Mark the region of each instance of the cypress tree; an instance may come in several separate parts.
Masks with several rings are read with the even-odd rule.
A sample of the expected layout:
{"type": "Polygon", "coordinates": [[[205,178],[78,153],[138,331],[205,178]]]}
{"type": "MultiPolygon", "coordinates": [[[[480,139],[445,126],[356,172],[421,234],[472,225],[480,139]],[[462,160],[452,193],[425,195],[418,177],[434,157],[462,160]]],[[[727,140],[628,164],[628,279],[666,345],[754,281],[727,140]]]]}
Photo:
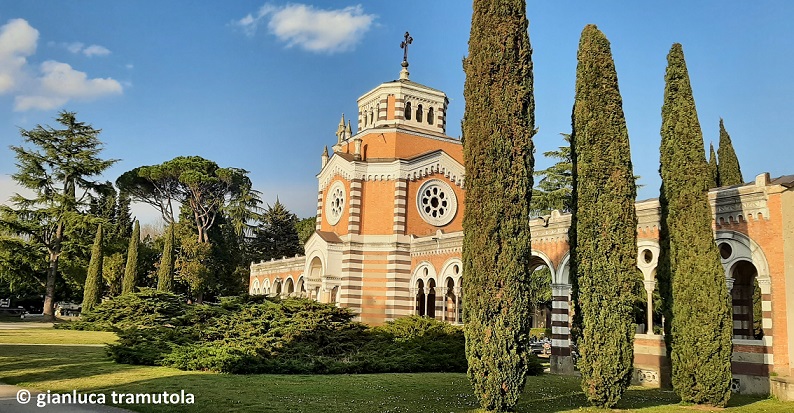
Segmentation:
{"type": "Polygon", "coordinates": [[[712,232],[712,216],[707,197],[710,181],[700,126],[681,45],[675,43],[667,56],[666,82],[662,112],[660,167],[662,185],[660,193],[661,215],[659,266],[657,272],[664,303],[666,340],[672,369],[672,385],[684,402],[724,406],[730,397],[732,316],[724,273],[712,232]]]}
{"type": "Polygon", "coordinates": [[[163,251],[158,272],[158,280],[157,289],[160,291],[173,292],[174,268],[174,256],[173,251],[174,247],[174,223],[171,223],[169,226],[165,235],[165,239],[163,251]]]}
{"type": "Polygon", "coordinates": [[[717,160],[717,156],[713,147],[713,143],[710,143],[710,150],[708,166],[709,170],[710,184],[712,188],[716,188],[721,186],[720,183],[719,172],[717,160]]]}
{"type": "Polygon", "coordinates": [[[743,184],[744,182],[740,168],[739,162],[731,142],[731,139],[724,127],[723,121],[721,118],[719,123],[720,131],[720,135],[718,151],[719,163],[718,168],[721,186],[727,186],[743,184]]]}
{"type": "Polygon", "coordinates": [[[94,243],[92,247],[88,271],[85,283],[82,307],[83,312],[92,310],[100,302],[101,298],[103,282],[102,271],[103,264],[102,243],[103,236],[102,231],[102,225],[99,223],[94,243]]]}
{"type": "Polygon", "coordinates": [[[575,100],[572,119],[573,205],[573,224],[570,231],[572,268],[582,320],[582,329],[578,344],[581,357],[578,366],[582,375],[582,387],[590,402],[600,407],[614,407],[632,380],[634,321],[633,306],[639,292],[640,282],[636,266],[636,241],[637,221],[635,209],[636,187],[632,167],[628,135],[615,67],[608,40],[595,25],[587,25],[582,32],[579,44],[575,100]]]}
{"type": "Polygon", "coordinates": [[[134,224],[134,228],[129,243],[122,290],[122,294],[131,293],[135,291],[137,270],[138,248],[140,240],[140,226],[138,221],[136,220],[134,224]]]}
{"type": "Polygon", "coordinates": [[[507,411],[516,404],[524,387],[530,355],[528,339],[531,301],[530,278],[531,251],[529,225],[534,162],[532,140],[535,131],[532,67],[525,0],[474,0],[468,57],[463,62],[466,75],[464,94],[466,105],[463,127],[467,195],[463,221],[464,235],[462,257],[466,279],[464,315],[469,378],[482,407],[489,411],[507,411]]]}

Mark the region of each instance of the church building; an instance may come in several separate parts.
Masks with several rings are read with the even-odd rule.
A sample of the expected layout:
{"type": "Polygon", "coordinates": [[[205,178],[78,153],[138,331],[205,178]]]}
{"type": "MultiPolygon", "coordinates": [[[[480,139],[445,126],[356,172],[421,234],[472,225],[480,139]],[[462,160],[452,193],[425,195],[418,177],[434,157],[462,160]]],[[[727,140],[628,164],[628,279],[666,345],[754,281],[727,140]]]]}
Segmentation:
{"type": "MultiPolygon", "coordinates": [[[[445,135],[448,98],[442,91],[411,81],[405,60],[398,79],[381,84],[358,98],[357,130],[342,116],[331,153],[323,150],[318,178],[316,231],[305,244],[305,255],[251,264],[249,294],[300,296],[353,309],[361,322],[376,325],[415,313],[451,323],[462,323],[464,277],[461,259],[465,186],[462,141],[445,135]]],[[[714,217],[715,240],[718,244],[733,305],[734,332],[733,389],[741,393],[775,393],[780,399],[794,398],[794,324],[794,176],[772,178],[764,172],[747,184],[713,189],[708,194],[714,217]]],[[[549,267],[552,286],[551,332],[552,336],[551,370],[562,373],[573,372],[569,323],[570,294],[568,230],[572,216],[553,211],[551,215],[531,220],[533,265],[549,267]]],[[[637,260],[647,295],[647,309],[635,337],[635,382],[653,386],[670,384],[660,318],[653,317],[660,213],[659,201],[653,199],[637,202],[638,228],[637,260]]]]}

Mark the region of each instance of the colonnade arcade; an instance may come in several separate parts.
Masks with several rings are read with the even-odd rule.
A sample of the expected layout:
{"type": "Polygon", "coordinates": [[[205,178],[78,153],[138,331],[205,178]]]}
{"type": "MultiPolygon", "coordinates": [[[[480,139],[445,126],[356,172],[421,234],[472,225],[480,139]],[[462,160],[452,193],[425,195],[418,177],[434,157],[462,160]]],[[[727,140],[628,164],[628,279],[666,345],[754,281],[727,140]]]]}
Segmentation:
{"type": "Polygon", "coordinates": [[[445,262],[438,275],[433,265],[426,261],[419,264],[413,272],[410,286],[410,295],[413,299],[413,314],[435,318],[442,321],[453,323],[462,323],[462,310],[463,306],[462,287],[462,262],[456,257],[445,262]]]}
{"type": "MultiPolygon", "coordinates": [[[[758,244],[744,234],[733,231],[717,231],[716,239],[725,273],[727,289],[732,298],[734,339],[750,345],[764,345],[764,336],[771,336],[771,281],[766,257],[758,244]]],[[[419,262],[412,272],[409,288],[412,308],[411,314],[429,317],[451,323],[462,323],[463,295],[462,261],[458,258],[449,258],[438,270],[428,261],[419,262]]],[[[322,258],[316,255],[309,261],[303,274],[270,280],[253,280],[251,288],[251,294],[277,295],[284,297],[304,297],[320,301],[338,304],[342,286],[339,278],[326,276],[322,258]]],[[[570,302],[571,288],[569,270],[569,253],[565,254],[557,266],[543,251],[532,251],[531,270],[546,266],[551,273],[552,301],[551,305],[552,355],[570,356],[570,302]]],[[[658,264],[659,246],[657,240],[641,239],[638,243],[637,267],[642,274],[646,297],[644,310],[637,320],[637,335],[660,335],[663,321],[658,308],[658,284],[656,278],[656,269],[658,264]]]]}

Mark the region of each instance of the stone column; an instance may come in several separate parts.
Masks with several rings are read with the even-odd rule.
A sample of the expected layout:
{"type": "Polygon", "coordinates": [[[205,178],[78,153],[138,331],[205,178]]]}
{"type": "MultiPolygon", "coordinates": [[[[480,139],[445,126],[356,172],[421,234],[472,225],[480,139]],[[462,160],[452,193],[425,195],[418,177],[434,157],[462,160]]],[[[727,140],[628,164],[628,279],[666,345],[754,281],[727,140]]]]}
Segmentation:
{"type": "Polygon", "coordinates": [[[551,368],[553,373],[572,374],[574,370],[573,362],[571,356],[570,344],[569,307],[571,288],[571,284],[552,284],[552,351],[550,359],[551,368]]]}
{"type": "Polygon", "coordinates": [[[653,329],[653,292],[655,288],[656,282],[655,280],[645,280],[644,285],[647,295],[647,317],[646,334],[654,334],[653,329]]]}
{"type": "Polygon", "coordinates": [[[462,288],[460,287],[455,287],[454,291],[455,293],[455,322],[459,324],[462,320],[461,321],[459,315],[460,313],[460,297],[462,292],[462,288]]]}
{"type": "Polygon", "coordinates": [[[409,291],[409,293],[412,299],[412,311],[411,315],[416,315],[417,313],[417,298],[418,292],[417,288],[413,287],[411,287],[409,291]]]}

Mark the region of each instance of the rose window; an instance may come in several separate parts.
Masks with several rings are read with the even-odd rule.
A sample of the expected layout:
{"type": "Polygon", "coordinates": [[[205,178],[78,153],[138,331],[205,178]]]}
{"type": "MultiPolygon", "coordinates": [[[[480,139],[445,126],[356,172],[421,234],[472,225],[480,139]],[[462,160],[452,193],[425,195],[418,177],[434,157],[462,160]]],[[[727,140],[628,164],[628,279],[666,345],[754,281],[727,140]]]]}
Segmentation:
{"type": "Polygon", "coordinates": [[[423,219],[427,222],[435,226],[442,226],[447,224],[454,218],[457,208],[457,201],[455,193],[448,184],[439,180],[435,179],[426,182],[421,186],[417,195],[417,207],[423,219]]]}
{"type": "Polygon", "coordinates": [[[330,189],[326,201],[326,215],[328,223],[334,225],[338,223],[344,210],[345,204],[345,190],[344,185],[340,182],[336,182],[330,189]]]}

